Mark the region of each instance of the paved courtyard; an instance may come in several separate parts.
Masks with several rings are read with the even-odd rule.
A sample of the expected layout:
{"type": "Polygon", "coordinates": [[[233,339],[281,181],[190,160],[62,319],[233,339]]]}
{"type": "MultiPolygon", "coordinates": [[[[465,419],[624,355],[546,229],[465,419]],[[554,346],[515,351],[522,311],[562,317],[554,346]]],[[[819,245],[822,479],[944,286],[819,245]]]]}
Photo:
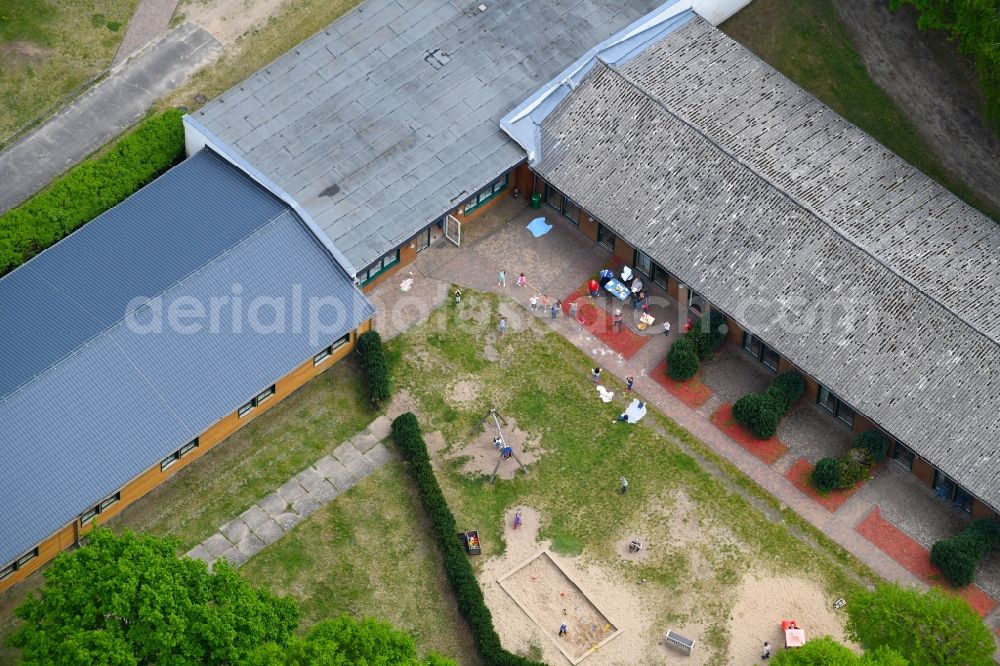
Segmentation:
{"type": "MultiPolygon", "coordinates": [[[[590,276],[614,261],[611,252],[591,241],[552,209],[527,209],[525,200],[505,199],[463,229],[465,241],[460,249],[444,240],[419,254],[417,259],[370,294],[380,312],[377,325],[387,338],[425,318],[433,306],[450,297],[451,285],[498,292],[524,306],[520,309],[501,309],[510,318],[537,316],[593,359],[596,364],[620,377],[635,376],[638,393],[740,469],[757,483],[887,579],[910,584],[929,584],[891,548],[884,549],[862,534],[875,517],[924,557],[933,540],[959,532],[969,518],[935,499],[934,492],[892,461],[880,467],[873,478],[832,510],[796,487],[786,476],[800,458],[812,464],[822,457],[839,455],[850,446],[853,432],[817,406],[803,401],[782,422],[777,436],[788,450],[769,465],[715,427],[710,418],[722,403],[730,403],[749,391],[763,391],[774,374],[734,345],[725,345],[716,358],[703,364],[701,379],[712,395],[696,409],[688,406],[652,377],[687,316],[661,289],[650,288],[655,325],[639,332],[631,307],[624,307],[626,335],[643,336],[634,354],[627,358],[610,335],[566,315],[565,309],[553,320],[547,309],[531,312],[527,305],[532,294],[542,294],[551,302],[573,296],[590,276]],[[530,220],[541,215],[554,227],[547,234],[535,239],[525,227],[530,220]],[[661,321],[670,316],[674,328],[669,338],[662,334],[661,321]],[[501,269],[507,271],[506,287],[499,287],[496,280],[501,269]],[[528,288],[516,287],[517,275],[526,273],[528,288]],[[408,291],[401,291],[402,282],[413,279],[408,291]]],[[[970,596],[992,627],[1000,627],[1000,617],[994,599],[1000,599],[1000,557],[992,557],[982,566],[970,596]]],[[[579,300],[610,312],[617,303],[603,296],[593,301],[587,295],[579,300]]]]}

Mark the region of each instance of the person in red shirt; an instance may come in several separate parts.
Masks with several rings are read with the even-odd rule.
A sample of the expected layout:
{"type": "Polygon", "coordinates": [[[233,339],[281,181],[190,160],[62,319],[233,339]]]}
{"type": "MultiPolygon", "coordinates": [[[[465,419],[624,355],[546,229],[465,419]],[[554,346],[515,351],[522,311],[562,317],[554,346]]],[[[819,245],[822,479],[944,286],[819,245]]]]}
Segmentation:
{"type": "Polygon", "coordinates": [[[588,284],[588,288],[592,297],[596,297],[599,292],[599,285],[597,281],[592,278],[588,284]]]}

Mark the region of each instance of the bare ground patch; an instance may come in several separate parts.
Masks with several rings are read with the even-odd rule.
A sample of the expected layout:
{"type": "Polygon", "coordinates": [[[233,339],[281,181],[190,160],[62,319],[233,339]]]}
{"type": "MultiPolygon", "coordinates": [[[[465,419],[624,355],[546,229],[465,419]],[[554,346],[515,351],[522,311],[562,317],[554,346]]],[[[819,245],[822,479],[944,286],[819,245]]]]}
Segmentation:
{"type": "Polygon", "coordinates": [[[233,44],[239,37],[264,23],[273,15],[277,14],[287,0],[189,0],[182,5],[181,11],[186,19],[195,22],[226,46],[233,44]]]}

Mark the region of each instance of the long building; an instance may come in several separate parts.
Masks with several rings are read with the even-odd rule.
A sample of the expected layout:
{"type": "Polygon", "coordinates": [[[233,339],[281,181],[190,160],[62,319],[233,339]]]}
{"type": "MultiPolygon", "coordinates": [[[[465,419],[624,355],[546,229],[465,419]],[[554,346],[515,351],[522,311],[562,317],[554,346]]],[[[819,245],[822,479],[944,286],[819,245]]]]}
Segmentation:
{"type": "Polygon", "coordinates": [[[731,340],[774,371],[795,367],[807,378],[808,395],[851,429],[881,428],[891,438],[893,456],[939,493],[975,516],[994,515],[1000,504],[1000,396],[1000,228],[712,26],[743,3],[681,1],[628,3],[499,1],[475,5],[434,0],[411,7],[391,0],[370,0],[187,119],[188,141],[231,151],[287,194],[343,251],[366,289],[414,257],[430,240],[430,226],[448,217],[466,223],[501,196],[538,193],[550,207],[696,312],[710,306],[727,314],[731,340]]]}
{"type": "Polygon", "coordinates": [[[369,328],[374,311],[338,258],[339,253],[286,203],[225,158],[206,147],[126,200],[0,279],[0,505],[0,591],[13,584],[200,456],[350,351],[359,333],[369,328]]]}

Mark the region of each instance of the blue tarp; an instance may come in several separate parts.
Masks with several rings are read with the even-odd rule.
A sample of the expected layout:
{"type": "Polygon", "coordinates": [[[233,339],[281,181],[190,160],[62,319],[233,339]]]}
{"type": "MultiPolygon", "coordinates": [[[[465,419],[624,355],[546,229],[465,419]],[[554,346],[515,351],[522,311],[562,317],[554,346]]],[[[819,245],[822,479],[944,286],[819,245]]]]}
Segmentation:
{"type": "Polygon", "coordinates": [[[553,226],[546,224],[544,216],[532,220],[527,226],[528,229],[536,238],[548,232],[553,226]]]}

